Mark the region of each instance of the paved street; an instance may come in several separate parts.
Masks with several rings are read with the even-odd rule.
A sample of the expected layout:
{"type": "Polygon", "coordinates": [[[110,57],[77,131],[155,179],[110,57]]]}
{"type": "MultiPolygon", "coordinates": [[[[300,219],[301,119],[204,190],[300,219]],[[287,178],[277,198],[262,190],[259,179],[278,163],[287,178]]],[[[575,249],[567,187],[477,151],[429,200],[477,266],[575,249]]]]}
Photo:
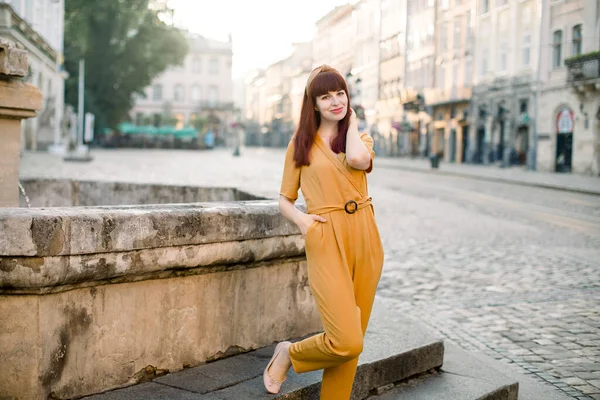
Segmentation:
{"type": "MultiPolygon", "coordinates": [[[[521,372],[534,375],[575,398],[584,399],[600,399],[600,196],[496,182],[451,175],[401,169],[401,163],[388,159],[381,162],[370,176],[370,187],[386,252],[384,271],[378,293],[385,301],[427,324],[463,348],[483,352],[512,365],[521,372]]],[[[22,156],[21,177],[57,177],[179,184],[230,186],[275,198],[280,185],[283,150],[246,149],[240,158],[231,157],[231,151],[219,150],[212,152],[144,150],[95,150],[92,164],[67,163],[50,155],[27,153],[22,156]]]]}

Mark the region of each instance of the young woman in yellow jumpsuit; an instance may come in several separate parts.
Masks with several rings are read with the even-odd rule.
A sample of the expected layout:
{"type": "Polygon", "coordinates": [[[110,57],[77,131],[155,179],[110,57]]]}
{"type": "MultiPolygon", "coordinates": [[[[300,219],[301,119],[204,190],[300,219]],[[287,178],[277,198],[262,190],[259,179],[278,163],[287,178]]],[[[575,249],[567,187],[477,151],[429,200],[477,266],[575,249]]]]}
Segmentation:
{"type": "Polygon", "coordinates": [[[281,214],[297,225],[305,238],[309,283],[320,314],[324,332],[296,343],[282,342],[277,345],[273,357],[264,371],[264,384],[269,393],[278,393],[291,365],[297,373],[324,369],[321,390],[321,399],[345,400],[350,398],[359,356],[363,348],[363,341],[383,264],[383,250],[368,191],[366,174],[372,170],[374,154],[372,137],[359,133],[355,114],[350,107],[347,84],[339,72],[327,65],[314,69],[307,81],[298,129],[287,149],[279,202],[281,214]],[[302,212],[293,206],[301,187],[307,207],[307,213],[302,212]]]}

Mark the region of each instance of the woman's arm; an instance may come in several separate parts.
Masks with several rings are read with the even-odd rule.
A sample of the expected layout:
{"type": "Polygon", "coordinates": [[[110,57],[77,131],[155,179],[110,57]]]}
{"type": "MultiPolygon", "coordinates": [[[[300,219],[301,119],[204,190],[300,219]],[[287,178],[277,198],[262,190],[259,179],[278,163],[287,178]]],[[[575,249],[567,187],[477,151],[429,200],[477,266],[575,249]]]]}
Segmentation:
{"type": "Polygon", "coordinates": [[[371,165],[371,156],[367,148],[361,139],[358,129],[358,124],[355,112],[353,109],[350,119],[350,123],[346,138],[346,159],[349,165],[354,168],[360,170],[367,170],[371,165]]]}
{"type": "Polygon", "coordinates": [[[289,221],[297,225],[301,232],[303,236],[305,236],[309,226],[314,222],[312,221],[326,222],[327,220],[322,217],[318,215],[310,214],[306,214],[296,208],[291,200],[284,196],[280,194],[279,201],[279,209],[281,214],[289,221]]]}

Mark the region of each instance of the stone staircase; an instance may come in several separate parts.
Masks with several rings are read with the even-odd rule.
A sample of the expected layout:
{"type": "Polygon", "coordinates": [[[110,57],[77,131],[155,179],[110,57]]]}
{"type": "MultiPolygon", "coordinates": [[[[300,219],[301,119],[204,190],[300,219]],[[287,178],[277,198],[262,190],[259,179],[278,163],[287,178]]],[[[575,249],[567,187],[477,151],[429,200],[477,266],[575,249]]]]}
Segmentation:
{"type": "MultiPolygon", "coordinates": [[[[380,301],[376,303],[366,338],[364,351],[360,358],[352,399],[390,399],[431,400],[435,399],[452,400],[517,400],[519,382],[504,375],[491,365],[453,346],[444,345],[443,341],[415,322],[386,307],[380,301]]],[[[291,369],[279,395],[268,395],[262,386],[262,372],[272,354],[274,345],[159,377],[147,382],[84,398],[88,400],[138,400],[236,399],[297,399],[310,400],[319,398],[321,371],[303,374],[295,374],[291,369]]]]}

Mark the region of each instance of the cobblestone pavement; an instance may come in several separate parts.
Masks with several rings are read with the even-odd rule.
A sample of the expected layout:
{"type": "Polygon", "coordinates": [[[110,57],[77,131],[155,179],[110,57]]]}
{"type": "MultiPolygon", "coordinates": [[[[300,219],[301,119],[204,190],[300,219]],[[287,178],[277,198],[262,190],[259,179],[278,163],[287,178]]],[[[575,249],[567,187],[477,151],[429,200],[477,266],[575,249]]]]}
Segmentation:
{"type": "MultiPolygon", "coordinates": [[[[596,196],[401,170],[381,167],[370,174],[370,187],[386,253],[384,271],[378,294],[386,301],[425,323],[465,349],[486,353],[579,399],[600,399],[600,196],[596,196]]],[[[94,151],[95,161],[89,164],[66,164],[50,155],[25,153],[20,175],[204,185],[232,186],[276,198],[280,181],[283,150],[245,150],[241,158],[233,158],[228,151],[204,152],[162,151],[152,150],[94,151]]]]}

